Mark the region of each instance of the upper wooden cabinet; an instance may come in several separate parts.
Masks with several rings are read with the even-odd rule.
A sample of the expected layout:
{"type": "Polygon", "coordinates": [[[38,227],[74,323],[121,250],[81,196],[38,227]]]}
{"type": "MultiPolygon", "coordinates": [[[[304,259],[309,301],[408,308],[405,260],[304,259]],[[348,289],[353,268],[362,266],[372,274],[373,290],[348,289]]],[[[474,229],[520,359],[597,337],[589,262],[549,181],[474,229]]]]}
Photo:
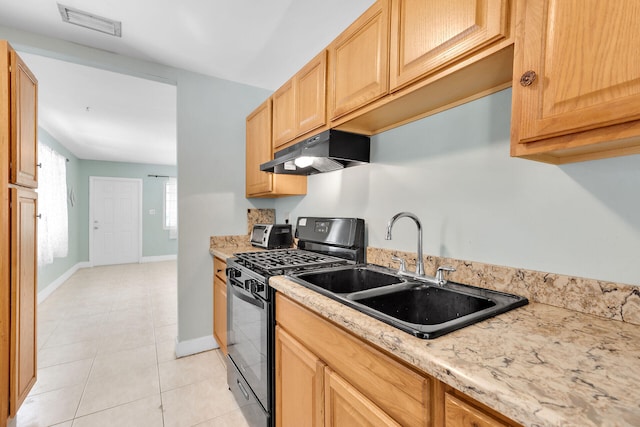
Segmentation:
{"type": "MultiPolygon", "coordinates": [[[[353,99],[343,98],[353,102],[330,117],[332,128],[358,133],[373,135],[462,104],[509,87],[512,81],[513,59],[514,8],[512,0],[392,0],[389,7],[386,1],[379,1],[371,10],[390,8],[388,59],[376,63],[381,73],[388,73],[388,91],[380,96],[364,97],[353,99]]],[[[355,84],[360,72],[352,72],[353,76],[349,77],[350,70],[345,67],[342,85],[355,84]]],[[[340,92],[331,94],[333,81],[330,79],[330,98],[340,99],[340,92]]],[[[359,71],[356,64],[349,65],[359,71]]],[[[330,59],[330,71],[334,68],[330,59]]]]}
{"type": "Polygon", "coordinates": [[[273,157],[272,134],[272,115],[271,98],[269,98],[248,116],[246,120],[246,197],[274,197],[306,194],[306,176],[280,175],[260,171],[260,164],[270,161],[273,157]]]}
{"type": "Polygon", "coordinates": [[[329,115],[332,120],[363,106],[387,94],[389,86],[388,72],[389,68],[388,54],[389,20],[389,0],[379,0],[333,41],[329,48],[329,115]]]}
{"type": "Polygon", "coordinates": [[[296,126],[296,119],[295,96],[294,80],[291,79],[281,87],[272,95],[273,105],[273,147],[277,148],[292,140],[297,135],[296,126]]]}
{"type": "Polygon", "coordinates": [[[326,89],[327,51],[324,50],[312,60],[300,71],[296,74],[295,81],[297,86],[296,90],[297,132],[298,136],[310,131],[318,128],[326,124],[326,89]]]}
{"type": "Polygon", "coordinates": [[[269,161],[272,155],[271,134],[271,99],[268,99],[249,115],[246,120],[246,196],[249,197],[260,194],[271,192],[273,188],[273,181],[271,175],[260,171],[260,164],[269,161]]]}
{"type": "Polygon", "coordinates": [[[392,0],[390,47],[390,89],[394,90],[427,75],[484,47],[509,36],[509,0],[392,0]]]}
{"type": "Polygon", "coordinates": [[[640,34],[638,30],[640,19],[637,1],[565,0],[561,1],[537,0],[518,2],[516,46],[513,79],[513,95],[511,155],[557,164],[629,154],[640,153],[640,34]]]}
{"type": "Polygon", "coordinates": [[[37,80],[13,49],[9,48],[10,59],[11,93],[11,169],[10,183],[31,188],[37,188],[37,80]]]}
{"type": "Polygon", "coordinates": [[[320,127],[326,124],[326,50],[323,50],[293,77],[273,94],[273,143],[275,151],[295,138],[320,127]]]}

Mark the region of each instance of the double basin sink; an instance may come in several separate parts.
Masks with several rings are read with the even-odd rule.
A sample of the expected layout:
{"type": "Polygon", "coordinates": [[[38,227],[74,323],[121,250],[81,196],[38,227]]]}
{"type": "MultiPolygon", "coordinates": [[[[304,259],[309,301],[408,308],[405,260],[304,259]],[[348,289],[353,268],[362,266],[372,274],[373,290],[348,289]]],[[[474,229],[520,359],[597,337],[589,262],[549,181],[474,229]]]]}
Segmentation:
{"type": "Polygon", "coordinates": [[[377,265],[367,264],[336,267],[292,274],[288,277],[295,282],[420,338],[431,339],[527,304],[528,300],[523,297],[448,281],[444,285],[434,284],[403,276],[392,270],[377,265]]]}

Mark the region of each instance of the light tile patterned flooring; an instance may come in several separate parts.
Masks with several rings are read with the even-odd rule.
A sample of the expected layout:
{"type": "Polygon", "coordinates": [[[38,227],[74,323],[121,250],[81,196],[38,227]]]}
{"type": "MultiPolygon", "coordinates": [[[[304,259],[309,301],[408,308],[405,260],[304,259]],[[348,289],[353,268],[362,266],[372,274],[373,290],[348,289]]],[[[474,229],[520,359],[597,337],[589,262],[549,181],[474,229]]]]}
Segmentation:
{"type": "Polygon", "coordinates": [[[38,307],[38,381],[23,404],[15,420],[17,427],[45,426],[76,427],[105,426],[179,426],[237,427],[248,426],[227,387],[224,358],[218,349],[176,360],[174,352],[177,317],[176,261],[166,262],[99,267],[79,270],[38,307]]]}

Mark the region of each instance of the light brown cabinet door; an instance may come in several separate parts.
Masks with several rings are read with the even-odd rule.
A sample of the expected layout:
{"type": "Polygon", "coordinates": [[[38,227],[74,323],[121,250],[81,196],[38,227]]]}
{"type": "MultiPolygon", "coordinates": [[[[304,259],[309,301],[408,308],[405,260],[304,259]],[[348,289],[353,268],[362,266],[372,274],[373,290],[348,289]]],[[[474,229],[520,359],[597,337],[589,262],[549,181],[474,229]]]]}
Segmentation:
{"type": "MultiPolygon", "coordinates": [[[[536,1],[522,1],[518,3],[518,31],[515,56],[513,88],[512,151],[513,155],[526,154],[517,145],[624,123],[640,119],[640,31],[640,8],[637,1],[566,0],[560,1],[540,0],[536,1]]],[[[572,147],[628,137],[627,129],[611,128],[610,133],[600,132],[575,138],[567,144],[572,147]]],[[[638,136],[636,123],[634,136],[638,136]]]]}
{"type": "Polygon", "coordinates": [[[445,427],[508,427],[512,424],[507,424],[500,421],[489,414],[448,393],[445,393],[445,427]]]}
{"type": "Polygon", "coordinates": [[[390,87],[392,91],[475,52],[490,44],[508,38],[509,26],[509,0],[392,0],[390,48],[390,87]]]}
{"type": "Polygon", "coordinates": [[[271,174],[260,171],[260,165],[272,159],[271,128],[271,99],[268,99],[249,115],[246,120],[246,195],[249,197],[273,191],[273,182],[271,174]]]}
{"type": "Polygon", "coordinates": [[[318,128],[326,124],[326,59],[327,55],[326,50],[324,50],[313,59],[302,69],[296,75],[296,82],[297,86],[296,95],[296,110],[297,136],[318,128]]]}
{"type": "Polygon", "coordinates": [[[269,98],[248,116],[246,120],[246,197],[274,197],[306,194],[307,182],[306,176],[286,175],[269,173],[260,171],[260,165],[273,159],[272,134],[272,109],[271,98],[269,98]]]}
{"type": "Polygon", "coordinates": [[[213,331],[214,337],[218,343],[223,353],[227,356],[227,295],[225,271],[226,267],[226,262],[219,258],[215,257],[213,262],[214,266],[213,295],[213,308],[214,312],[213,321],[213,331]]]}
{"type": "Polygon", "coordinates": [[[273,95],[273,145],[275,151],[297,137],[320,127],[326,124],[326,50],[324,50],[308,63],[291,79],[276,91],[273,95]]]}
{"type": "Polygon", "coordinates": [[[19,185],[31,188],[37,188],[37,80],[14,50],[10,49],[11,71],[11,160],[12,164],[10,182],[19,185]]]}
{"type": "Polygon", "coordinates": [[[323,427],[324,379],[323,373],[325,365],[319,358],[279,327],[276,327],[276,427],[323,427]]]}
{"type": "Polygon", "coordinates": [[[389,67],[388,63],[389,55],[389,0],[379,0],[333,41],[329,49],[329,114],[331,119],[335,119],[359,108],[387,94],[389,86],[389,67]]]}
{"type": "Polygon", "coordinates": [[[291,79],[276,91],[272,96],[273,102],[273,142],[274,150],[292,140],[297,134],[297,121],[295,99],[296,101],[296,89],[294,83],[294,79],[291,79]]]}
{"type": "Polygon", "coordinates": [[[36,357],[37,352],[36,333],[36,300],[37,272],[36,261],[37,195],[35,191],[15,188],[11,188],[11,227],[12,231],[11,252],[11,311],[10,364],[10,415],[14,416],[36,381],[37,368],[36,357]]]}
{"type": "Polygon", "coordinates": [[[399,424],[345,380],[329,368],[325,368],[325,427],[339,427],[343,426],[358,427],[401,426],[399,424]]]}

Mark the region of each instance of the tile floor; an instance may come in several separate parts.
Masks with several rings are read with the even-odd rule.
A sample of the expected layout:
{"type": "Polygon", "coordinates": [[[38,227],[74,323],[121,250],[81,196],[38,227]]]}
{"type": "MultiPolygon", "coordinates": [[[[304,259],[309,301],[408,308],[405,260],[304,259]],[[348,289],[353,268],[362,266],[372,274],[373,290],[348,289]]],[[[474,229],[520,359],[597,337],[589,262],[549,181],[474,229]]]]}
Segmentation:
{"type": "Polygon", "coordinates": [[[167,262],[99,267],[79,270],[38,307],[38,381],[23,404],[14,422],[17,427],[45,426],[76,427],[103,426],[180,426],[239,427],[247,424],[227,387],[224,360],[219,349],[177,359],[174,353],[177,317],[176,262],[167,262]]]}

